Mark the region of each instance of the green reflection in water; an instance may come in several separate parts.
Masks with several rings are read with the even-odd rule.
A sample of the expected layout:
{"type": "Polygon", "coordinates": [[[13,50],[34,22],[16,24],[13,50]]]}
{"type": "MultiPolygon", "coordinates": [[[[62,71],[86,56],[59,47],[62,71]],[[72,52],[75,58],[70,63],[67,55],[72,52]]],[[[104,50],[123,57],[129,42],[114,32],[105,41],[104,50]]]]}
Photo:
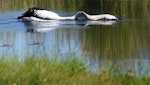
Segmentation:
{"type": "Polygon", "coordinates": [[[150,50],[149,40],[147,34],[146,36],[146,31],[149,32],[150,32],[150,31],[148,28],[148,27],[150,23],[148,22],[124,22],[122,23],[118,23],[117,25],[111,26],[91,26],[90,30],[89,28],[85,35],[80,38],[81,40],[85,39],[86,43],[84,43],[82,49],[87,53],[92,53],[92,55],[94,55],[98,56],[103,59],[106,58],[113,59],[118,58],[116,59],[120,59],[133,58],[131,59],[143,58],[143,57],[145,58],[149,56],[149,55],[150,54],[145,52],[150,50]]]}

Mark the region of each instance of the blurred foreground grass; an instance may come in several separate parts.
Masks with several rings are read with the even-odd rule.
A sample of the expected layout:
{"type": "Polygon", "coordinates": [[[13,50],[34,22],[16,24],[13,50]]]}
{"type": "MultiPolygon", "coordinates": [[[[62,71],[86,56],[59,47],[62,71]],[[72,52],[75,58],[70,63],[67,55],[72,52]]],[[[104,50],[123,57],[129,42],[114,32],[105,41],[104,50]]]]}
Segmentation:
{"type": "Polygon", "coordinates": [[[0,85],[149,85],[150,83],[150,77],[146,76],[140,77],[140,78],[133,75],[132,72],[128,72],[124,75],[121,75],[119,72],[117,75],[112,72],[108,70],[102,71],[97,72],[99,73],[93,73],[89,71],[88,72],[87,66],[85,66],[84,62],[77,58],[66,58],[61,60],[57,59],[58,57],[51,59],[47,57],[43,56],[35,57],[30,56],[32,57],[25,58],[24,60],[19,60],[15,58],[7,59],[0,59],[0,85]]]}

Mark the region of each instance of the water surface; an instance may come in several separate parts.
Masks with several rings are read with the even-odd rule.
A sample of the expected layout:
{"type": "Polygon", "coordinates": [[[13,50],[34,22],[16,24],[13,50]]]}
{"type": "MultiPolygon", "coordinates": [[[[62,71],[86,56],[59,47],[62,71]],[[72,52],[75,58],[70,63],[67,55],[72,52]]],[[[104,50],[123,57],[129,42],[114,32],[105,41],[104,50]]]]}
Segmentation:
{"type": "Polygon", "coordinates": [[[33,0],[29,3],[27,0],[23,1],[17,0],[1,0],[0,5],[1,3],[0,14],[0,56],[6,58],[12,56],[19,56],[22,58],[28,56],[37,56],[43,54],[52,55],[57,53],[59,55],[64,55],[68,53],[82,57],[86,57],[87,63],[92,71],[96,71],[99,69],[111,69],[111,70],[115,69],[114,66],[117,66],[120,71],[124,74],[127,70],[131,70],[138,75],[142,75],[146,73],[150,75],[150,30],[150,7],[149,0],[145,0],[141,2],[141,0],[136,0],[130,1],[132,0],[109,1],[95,0],[91,2],[91,0],[71,0],[67,2],[62,0],[43,0],[41,1],[33,0]],[[17,19],[22,13],[30,7],[36,6],[49,9],[58,13],[62,16],[70,16],[76,13],[77,11],[82,10],[90,14],[110,13],[126,20],[117,22],[109,21],[110,22],[98,21],[89,21],[85,22],[69,21],[61,21],[39,22],[23,22],[17,19]],[[16,2],[20,4],[15,5],[16,2]]]}

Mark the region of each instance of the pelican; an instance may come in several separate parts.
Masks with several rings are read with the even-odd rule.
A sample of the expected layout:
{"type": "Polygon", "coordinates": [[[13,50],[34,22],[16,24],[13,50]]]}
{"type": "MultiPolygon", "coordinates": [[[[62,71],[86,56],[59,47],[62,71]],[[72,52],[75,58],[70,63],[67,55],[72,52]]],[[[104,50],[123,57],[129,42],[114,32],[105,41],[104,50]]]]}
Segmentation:
{"type": "Polygon", "coordinates": [[[74,20],[74,16],[68,17],[62,17],[57,14],[57,13],[51,11],[47,11],[49,10],[39,8],[33,7],[34,8],[29,8],[23,15],[18,17],[18,19],[23,19],[25,21],[42,21],[57,20],[74,20]]]}
{"type": "Polygon", "coordinates": [[[78,20],[82,21],[85,20],[83,21],[88,20],[96,21],[99,20],[118,20],[118,18],[113,15],[107,14],[94,15],[90,15],[84,12],[85,11],[80,11],[75,14],[75,15],[67,17],[62,17],[56,13],[51,11],[47,11],[49,10],[34,7],[33,8],[29,8],[23,15],[18,17],[18,19],[23,19],[25,21],[43,21],[58,20],[78,20]]]}
{"type": "Polygon", "coordinates": [[[95,21],[100,20],[118,20],[118,18],[116,16],[108,14],[92,15],[90,15],[84,12],[84,11],[80,11],[76,13],[75,16],[75,20],[91,20],[95,21]]]}

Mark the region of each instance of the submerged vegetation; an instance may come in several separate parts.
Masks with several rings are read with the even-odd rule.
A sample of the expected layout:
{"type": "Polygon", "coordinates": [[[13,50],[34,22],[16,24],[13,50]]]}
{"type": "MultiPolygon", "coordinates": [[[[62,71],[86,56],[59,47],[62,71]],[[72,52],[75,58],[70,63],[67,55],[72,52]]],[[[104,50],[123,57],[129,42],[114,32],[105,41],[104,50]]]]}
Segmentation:
{"type": "Polygon", "coordinates": [[[0,85],[148,85],[150,82],[150,77],[146,76],[140,77],[141,78],[134,76],[134,74],[130,71],[128,72],[124,75],[123,75],[118,72],[117,74],[112,71],[108,70],[101,70],[97,73],[93,73],[87,70],[88,67],[82,61],[77,58],[70,57],[69,59],[67,58],[60,60],[57,59],[57,57],[53,59],[49,59],[48,57],[40,56],[38,57],[31,57],[25,58],[25,59],[20,61],[20,60],[14,58],[8,59],[0,59],[0,85]]]}

